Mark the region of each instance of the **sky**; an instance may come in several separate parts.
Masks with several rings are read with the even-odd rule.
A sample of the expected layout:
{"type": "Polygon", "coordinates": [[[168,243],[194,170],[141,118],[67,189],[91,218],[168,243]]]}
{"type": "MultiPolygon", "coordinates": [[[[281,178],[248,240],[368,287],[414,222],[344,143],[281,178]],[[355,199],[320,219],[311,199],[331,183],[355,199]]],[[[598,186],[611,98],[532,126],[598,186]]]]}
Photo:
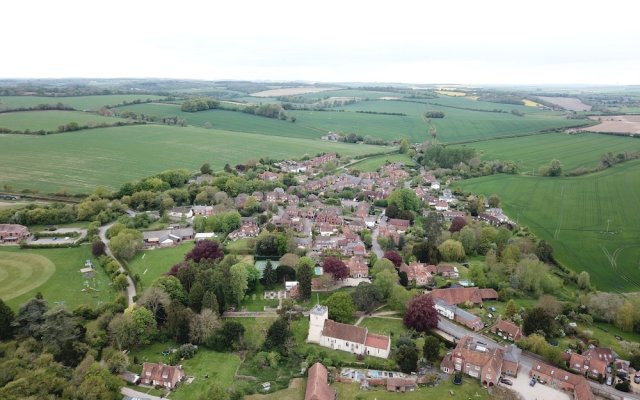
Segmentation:
{"type": "Polygon", "coordinates": [[[478,0],[414,1],[304,0],[180,1],[115,0],[106,2],[20,0],[3,3],[0,30],[0,78],[57,78],[80,77],[92,78],[139,77],[220,80],[300,80],[316,82],[376,82],[486,84],[590,84],[597,85],[640,84],[640,4],[633,1],[570,1],[556,0],[504,1],[478,0]]]}

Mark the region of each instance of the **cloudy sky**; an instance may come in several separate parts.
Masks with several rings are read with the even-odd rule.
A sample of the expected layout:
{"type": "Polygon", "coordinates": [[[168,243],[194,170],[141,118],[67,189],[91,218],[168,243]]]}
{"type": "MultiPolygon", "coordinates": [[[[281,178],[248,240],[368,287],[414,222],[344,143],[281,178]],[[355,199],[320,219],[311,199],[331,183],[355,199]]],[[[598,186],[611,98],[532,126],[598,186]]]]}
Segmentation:
{"type": "Polygon", "coordinates": [[[640,6],[633,1],[509,1],[475,0],[419,1],[287,0],[201,1],[79,1],[9,1],[2,5],[0,78],[131,77],[332,81],[491,84],[640,84],[640,6]]]}

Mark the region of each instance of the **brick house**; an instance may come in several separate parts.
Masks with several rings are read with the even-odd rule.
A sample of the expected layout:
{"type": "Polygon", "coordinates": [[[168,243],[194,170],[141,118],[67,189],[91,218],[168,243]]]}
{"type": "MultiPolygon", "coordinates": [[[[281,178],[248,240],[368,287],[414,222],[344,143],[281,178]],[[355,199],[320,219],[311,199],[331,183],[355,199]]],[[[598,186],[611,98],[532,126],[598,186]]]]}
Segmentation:
{"type": "Polygon", "coordinates": [[[582,376],[573,374],[571,373],[544,363],[536,362],[533,365],[529,373],[529,376],[538,380],[543,381],[548,385],[556,389],[557,389],[572,393],[575,400],[591,400],[595,398],[586,379],[582,376]]]}
{"type": "Polygon", "coordinates": [[[506,320],[500,320],[491,328],[491,332],[497,335],[506,340],[512,341],[512,342],[520,340],[523,336],[521,328],[510,321],[506,320]]]}
{"type": "Polygon", "coordinates": [[[361,256],[353,256],[347,261],[346,265],[349,270],[349,276],[353,278],[364,278],[368,277],[369,273],[368,265],[365,259],[361,256]]]}
{"type": "Polygon", "coordinates": [[[419,287],[421,286],[425,286],[432,282],[433,278],[432,274],[428,270],[425,264],[414,262],[408,265],[403,263],[400,267],[400,272],[405,272],[410,283],[413,282],[415,286],[419,287]]]}
{"type": "Polygon", "coordinates": [[[322,363],[316,362],[308,371],[308,376],[304,400],[335,400],[337,395],[335,390],[329,386],[328,379],[328,372],[322,363]]]}
{"type": "Polygon", "coordinates": [[[0,224],[0,243],[17,243],[23,240],[26,240],[30,235],[28,228],[24,226],[16,224],[0,224]]]}
{"type": "Polygon", "coordinates": [[[446,355],[441,364],[441,368],[443,372],[451,374],[458,371],[480,380],[483,386],[490,387],[497,385],[501,375],[504,358],[504,350],[500,348],[492,349],[488,348],[485,344],[478,342],[471,336],[465,336],[459,341],[454,350],[446,355]]]}
{"type": "Polygon", "coordinates": [[[142,384],[156,386],[161,386],[170,389],[174,389],[177,385],[185,376],[184,370],[178,367],[162,364],[148,363],[144,363],[140,379],[142,384]]]}

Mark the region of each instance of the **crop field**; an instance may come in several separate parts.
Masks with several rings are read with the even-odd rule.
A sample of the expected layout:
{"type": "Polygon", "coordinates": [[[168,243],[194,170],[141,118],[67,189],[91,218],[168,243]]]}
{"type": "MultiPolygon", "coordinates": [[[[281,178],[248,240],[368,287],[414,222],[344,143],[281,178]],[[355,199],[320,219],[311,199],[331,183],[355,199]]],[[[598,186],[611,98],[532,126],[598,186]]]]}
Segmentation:
{"type": "Polygon", "coordinates": [[[180,105],[161,103],[142,104],[126,106],[117,108],[118,111],[130,111],[138,114],[143,113],[160,118],[175,116],[186,120],[188,124],[201,127],[208,123],[214,128],[222,130],[266,134],[264,135],[304,138],[318,138],[327,132],[295,123],[238,112],[219,110],[210,110],[191,113],[181,111],[180,105]]]}
{"type": "Polygon", "coordinates": [[[30,249],[26,250],[11,246],[5,246],[0,249],[0,297],[8,303],[14,309],[36,295],[37,292],[41,292],[50,305],[59,304],[64,304],[69,311],[82,304],[88,304],[95,307],[101,302],[114,300],[114,292],[110,284],[110,280],[106,273],[96,264],[96,278],[85,279],[79,271],[84,265],[86,259],[91,259],[96,263],[91,254],[91,246],[82,246],[75,248],[45,249],[30,249]]]}
{"type": "Polygon", "coordinates": [[[558,178],[515,176],[490,176],[456,183],[465,190],[486,195],[498,193],[507,214],[517,222],[529,227],[536,235],[552,243],[556,259],[564,265],[578,272],[584,270],[590,273],[592,282],[600,290],[621,292],[640,291],[640,244],[638,240],[640,233],[640,214],[637,210],[640,203],[640,160],[628,162],[598,173],[572,178],[558,178]]]}
{"type": "Polygon", "coordinates": [[[63,188],[76,193],[89,193],[99,186],[114,189],[125,182],[152,175],[167,169],[182,168],[196,169],[206,162],[215,170],[221,170],[226,163],[234,165],[252,159],[267,157],[282,159],[333,151],[345,156],[365,155],[380,152],[381,147],[356,144],[333,143],[317,140],[290,138],[197,128],[153,125],[142,125],[88,130],[48,136],[0,135],[0,181],[11,185],[18,190],[26,188],[36,188],[45,192],[56,192],[63,188]]]}
{"type": "Polygon", "coordinates": [[[592,107],[584,103],[578,98],[566,97],[553,97],[539,96],[540,99],[544,101],[558,106],[570,111],[590,111],[592,107]]]}
{"type": "Polygon", "coordinates": [[[106,105],[113,105],[120,104],[126,101],[131,102],[136,100],[161,99],[161,96],[151,95],[99,95],[95,96],[52,97],[26,96],[6,96],[0,97],[0,110],[7,109],[11,109],[19,107],[33,107],[42,104],[54,104],[61,103],[64,105],[72,107],[78,110],[97,110],[106,105]]]}
{"type": "Polygon", "coordinates": [[[593,134],[578,134],[572,135],[561,133],[545,134],[523,137],[494,140],[473,143],[466,146],[476,149],[483,160],[512,160],[519,164],[520,173],[537,174],[540,167],[548,164],[553,158],[561,161],[564,172],[569,172],[579,167],[592,168],[598,164],[602,155],[608,152],[616,153],[627,151],[640,151],[640,140],[616,136],[593,134]]]}
{"type": "Polygon", "coordinates": [[[56,131],[59,126],[72,122],[76,122],[80,125],[97,125],[102,123],[113,124],[119,121],[125,121],[122,119],[102,116],[96,114],[78,111],[68,111],[50,110],[48,111],[31,111],[3,113],[0,114],[0,127],[22,131],[28,130],[35,131],[41,130],[50,131],[56,131]]]}
{"type": "Polygon", "coordinates": [[[298,95],[310,93],[316,93],[328,91],[333,91],[337,88],[307,87],[293,87],[291,88],[284,88],[267,90],[251,94],[251,96],[258,97],[272,97],[283,96],[298,95]]]}
{"type": "Polygon", "coordinates": [[[415,162],[409,157],[405,154],[393,153],[394,154],[389,154],[371,157],[350,165],[348,168],[353,168],[363,172],[371,172],[375,171],[385,164],[388,160],[389,163],[403,163],[406,165],[415,165],[415,162]]]}
{"type": "Polygon", "coordinates": [[[149,250],[137,252],[135,256],[128,264],[130,273],[139,276],[141,289],[149,287],[154,280],[169,271],[172,266],[183,261],[184,255],[193,248],[193,242],[185,242],[175,247],[149,250]]]}
{"type": "Polygon", "coordinates": [[[590,117],[592,120],[601,121],[599,124],[586,128],[581,129],[581,131],[612,133],[617,133],[640,134],[640,115],[619,115],[617,116],[604,116],[590,117]]]}

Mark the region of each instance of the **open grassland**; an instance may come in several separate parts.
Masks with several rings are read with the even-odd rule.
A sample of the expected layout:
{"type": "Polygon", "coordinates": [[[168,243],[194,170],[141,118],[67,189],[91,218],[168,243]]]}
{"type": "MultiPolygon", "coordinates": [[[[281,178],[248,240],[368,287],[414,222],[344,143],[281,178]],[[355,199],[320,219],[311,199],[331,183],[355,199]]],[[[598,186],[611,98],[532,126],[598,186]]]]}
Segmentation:
{"type": "Polygon", "coordinates": [[[360,390],[358,383],[335,383],[331,385],[337,390],[339,399],[385,400],[392,400],[399,399],[406,400],[429,399],[472,399],[476,400],[489,399],[490,397],[486,389],[482,388],[479,381],[464,375],[462,385],[454,385],[452,379],[440,383],[434,387],[421,387],[414,391],[402,393],[388,392],[386,387],[378,387],[367,390],[360,390]]]}
{"type": "Polygon", "coordinates": [[[176,116],[187,121],[189,125],[203,127],[208,124],[215,129],[262,134],[273,136],[279,136],[303,138],[318,138],[327,132],[321,130],[286,121],[239,112],[219,110],[209,110],[191,113],[181,111],[181,105],[162,103],[143,104],[126,106],[117,108],[113,111],[130,111],[138,114],[142,113],[153,116],[161,120],[162,118],[176,116]]]}
{"type": "Polygon", "coordinates": [[[12,185],[15,189],[36,188],[45,192],[56,192],[64,187],[72,192],[89,193],[99,185],[114,189],[125,182],[155,174],[164,170],[176,168],[198,169],[205,161],[215,170],[221,170],[226,163],[233,165],[262,157],[281,159],[301,157],[305,154],[314,155],[318,153],[333,151],[345,156],[351,156],[377,153],[384,149],[378,146],[333,143],[317,140],[289,138],[188,127],[180,127],[153,125],[142,125],[90,130],[43,136],[11,135],[0,135],[0,182],[12,185]]]}
{"type": "Polygon", "coordinates": [[[553,243],[555,257],[560,263],[578,272],[584,270],[590,273],[592,282],[600,290],[621,292],[640,291],[640,242],[640,214],[637,210],[640,203],[640,160],[628,162],[598,173],[574,178],[558,178],[514,176],[490,176],[456,183],[466,191],[488,195],[497,193],[507,214],[517,222],[528,227],[541,238],[553,243]]]}
{"type": "Polygon", "coordinates": [[[566,97],[555,97],[539,96],[539,99],[548,103],[550,103],[560,107],[566,110],[573,111],[590,111],[592,107],[584,103],[578,98],[566,97]]]}
{"type": "Polygon", "coordinates": [[[109,277],[96,263],[91,254],[91,246],[86,245],[74,248],[46,249],[23,249],[7,246],[0,248],[0,297],[8,303],[12,308],[16,309],[22,304],[35,296],[37,292],[41,292],[50,305],[59,304],[64,304],[68,310],[72,310],[79,305],[88,304],[94,307],[103,302],[112,301],[115,296],[109,277]],[[86,259],[92,259],[96,268],[96,278],[85,279],[79,271],[83,268],[86,259]]]}
{"type": "Polygon", "coordinates": [[[617,133],[640,134],[640,115],[620,115],[616,116],[603,116],[589,117],[593,120],[602,122],[591,127],[581,129],[581,131],[612,133],[617,133]]]}
{"type": "Polygon", "coordinates": [[[117,118],[107,117],[91,113],[76,111],[67,111],[52,110],[48,111],[31,111],[3,113],[0,114],[0,127],[21,131],[29,130],[34,131],[42,130],[49,131],[56,131],[59,126],[67,124],[71,122],[75,122],[82,126],[86,125],[91,126],[95,126],[103,123],[108,124],[113,124],[119,121],[124,122],[125,120],[117,118]]]}
{"type": "Polygon", "coordinates": [[[50,97],[34,96],[4,96],[0,97],[0,110],[7,109],[11,109],[21,107],[34,107],[43,104],[54,104],[62,103],[63,105],[72,107],[78,110],[98,110],[103,106],[120,104],[124,102],[132,102],[136,100],[144,101],[148,99],[156,100],[162,98],[161,96],[151,95],[99,95],[95,96],[50,97]]]}
{"type": "Polygon", "coordinates": [[[370,172],[375,171],[388,162],[391,163],[403,163],[406,165],[415,165],[414,161],[409,157],[405,154],[394,153],[390,154],[370,157],[363,160],[350,165],[348,168],[353,168],[363,172],[370,172]]]}
{"type": "Polygon", "coordinates": [[[540,167],[548,164],[553,158],[561,161],[564,172],[569,172],[579,167],[592,168],[598,164],[602,155],[608,152],[617,153],[627,151],[640,151],[640,140],[616,136],[592,134],[584,134],[572,135],[561,133],[551,133],[524,137],[500,139],[469,144],[467,146],[476,149],[483,160],[511,160],[518,163],[521,173],[537,174],[540,167]]]}
{"type": "Polygon", "coordinates": [[[129,262],[129,270],[132,275],[138,275],[140,278],[139,284],[141,289],[149,287],[154,280],[159,277],[168,272],[172,266],[183,261],[184,255],[193,248],[193,242],[186,242],[174,247],[141,251],[129,262]]]}

